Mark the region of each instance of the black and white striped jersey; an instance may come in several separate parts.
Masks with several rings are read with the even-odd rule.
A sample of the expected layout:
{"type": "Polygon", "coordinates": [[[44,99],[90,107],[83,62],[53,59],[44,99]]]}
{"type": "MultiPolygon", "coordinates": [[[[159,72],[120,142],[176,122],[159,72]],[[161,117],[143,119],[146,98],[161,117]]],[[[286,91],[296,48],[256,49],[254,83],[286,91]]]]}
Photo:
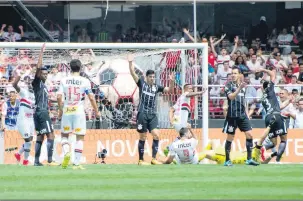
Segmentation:
{"type": "Polygon", "coordinates": [[[228,95],[235,92],[239,86],[239,84],[234,83],[231,81],[232,82],[228,82],[225,87],[225,93],[227,97],[228,102],[228,106],[227,117],[236,118],[236,117],[240,117],[244,115],[246,115],[245,106],[245,88],[241,89],[241,91],[239,92],[234,100],[230,100],[228,97],[228,95]]]}
{"type": "Polygon", "coordinates": [[[139,99],[138,112],[140,112],[152,114],[157,112],[156,109],[156,103],[157,93],[165,91],[164,90],[164,88],[165,87],[154,84],[152,85],[148,85],[146,81],[145,82],[144,77],[141,77],[138,82],[137,85],[139,88],[139,99]]]}

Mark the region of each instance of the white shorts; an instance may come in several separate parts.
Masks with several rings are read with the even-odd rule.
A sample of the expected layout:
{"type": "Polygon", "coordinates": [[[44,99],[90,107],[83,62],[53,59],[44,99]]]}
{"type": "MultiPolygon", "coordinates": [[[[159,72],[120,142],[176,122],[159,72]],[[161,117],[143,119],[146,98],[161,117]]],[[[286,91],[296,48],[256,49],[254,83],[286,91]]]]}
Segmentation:
{"type": "Polygon", "coordinates": [[[199,159],[198,154],[195,154],[195,155],[192,161],[190,162],[182,163],[179,158],[178,155],[177,156],[176,154],[174,159],[176,160],[176,162],[178,165],[183,164],[199,164],[199,159]]]}
{"type": "Polygon", "coordinates": [[[86,133],[86,117],[85,113],[81,113],[79,114],[67,115],[63,114],[62,116],[61,123],[61,133],[66,134],[73,133],[79,135],[85,135],[86,133]]]}
{"type": "Polygon", "coordinates": [[[23,118],[18,118],[17,123],[17,129],[21,135],[23,139],[28,138],[34,135],[35,130],[34,119],[32,118],[28,118],[23,116],[23,118]]]}

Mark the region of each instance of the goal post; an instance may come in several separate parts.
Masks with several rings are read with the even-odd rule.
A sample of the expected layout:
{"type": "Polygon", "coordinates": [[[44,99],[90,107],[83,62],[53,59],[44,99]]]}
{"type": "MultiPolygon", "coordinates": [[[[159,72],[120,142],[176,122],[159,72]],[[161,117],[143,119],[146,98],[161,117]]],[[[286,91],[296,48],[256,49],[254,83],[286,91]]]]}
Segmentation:
{"type": "MultiPolygon", "coordinates": [[[[181,84],[180,88],[182,88],[188,77],[196,82],[190,83],[200,88],[202,83],[203,87],[208,88],[208,42],[203,42],[201,43],[45,43],[48,59],[47,63],[49,64],[55,61],[55,59],[52,55],[55,51],[57,58],[63,60],[64,58],[61,54],[68,54],[69,50],[86,49],[91,49],[96,53],[99,60],[101,60],[108,56],[124,59],[128,53],[133,53],[135,56],[135,64],[139,67],[145,67],[152,68],[159,73],[163,68],[159,63],[159,59],[161,60],[163,53],[171,51],[181,51],[181,57],[180,68],[181,74],[178,75],[181,84]],[[194,60],[200,60],[196,71],[188,75],[187,74],[189,59],[185,54],[188,54],[188,50],[195,53],[191,53],[194,60]],[[196,84],[197,71],[202,71],[201,82],[196,84]]],[[[196,112],[200,114],[202,111],[202,123],[200,118],[195,121],[200,121],[199,124],[202,125],[202,146],[205,147],[208,142],[209,111],[208,108],[208,93],[205,93],[202,97],[202,104],[198,111],[198,102],[195,102],[196,112]]],[[[34,58],[37,58],[39,51],[44,43],[38,42],[0,42],[0,48],[7,49],[10,51],[14,49],[25,49],[34,50],[35,54],[34,58]]],[[[65,62],[71,58],[71,56],[66,56],[65,62]]],[[[117,66],[121,63],[117,62],[117,66]]],[[[196,64],[198,62],[192,62],[196,64]]]]}

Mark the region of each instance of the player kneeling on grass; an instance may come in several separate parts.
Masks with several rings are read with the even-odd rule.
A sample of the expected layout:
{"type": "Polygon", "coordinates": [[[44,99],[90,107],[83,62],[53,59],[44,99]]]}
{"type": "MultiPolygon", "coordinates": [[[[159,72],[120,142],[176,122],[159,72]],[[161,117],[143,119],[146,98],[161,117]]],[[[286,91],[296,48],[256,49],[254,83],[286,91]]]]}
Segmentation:
{"type": "MultiPolygon", "coordinates": [[[[225,149],[223,146],[219,146],[214,148],[214,144],[213,141],[210,141],[204,151],[200,153],[199,158],[199,162],[206,158],[217,163],[218,164],[224,164],[225,160],[225,149]]],[[[246,151],[231,151],[230,154],[230,158],[233,164],[246,164],[247,156],[247,155],[246,151]]],[[[276,156],[277,152],[273,152],[267,156],[266,152],[266,148],[268,141],[265,141],[261,149],[261,164],[268,164],[271,160],[272,158],[276,156]]],[[[253,150],[257,148],[255,147],[254,146],[253,150]]],[[[252,155],[252,158],[254,158],[254,155],[252,155]]]]}
{"type": "Polygon", "coordinates": [[[24,156],[23,165],[27,166],[29,162],[28,160],[30,152],[31,144],[33,137],[33,136],[35,129],[33,115],[34,114],[35,98],[33,88],[31,83],[32,81],[28,75],[24,79],[26,86],[27,84],[27,89],[25,88],[20,88],[18,85],[19,82],[22,74],[22,72],[19,72],[15,71],[15,78],[13,84],[13,86],[19,94],[21,98],[20,103],[19,114],[17,118],[17,128],[21,135],[24,140],[24,143],[17,153],[14,155],[18,162],[19,163],[21,159],[21,155],[24,151],[24,156]]]}
{"type": "Polygon", "coordinates": [[[59,109],[59,119],[61,119],[61,139],[62,149],[64,154],[64,158],[62,164],[62,168],[67,168],[71,157],[70,152],[70,148],[68,142],[68,134],[73,132],[76,134],[75,155],[74,165],[73,169],[84,169],[80,164],[80,160],[82,155],[83,147],[83,140],[86,133],[86,117],[84,107],[85,95],[87,95],[94,110],[96,114],[96,118],[100,118],[100,113],[98,110],[97,105],[95,100],[95,96],[92,92],[90,83],[88,79],[80,76],[80,70],[82,65],[79,60],[75,59],[70,62],[70,65],[72,73],[71,75],[63,79],[62,78],[57,97],[59,109]],[[65,98],[63,107],[62,101],[62,97],[63,93],[65,98]]]}
{"type": "Polygon", "coordinates": [[[166,159],[163,163],[166,164],[170,164],[175,160],[177,164],[197,164],[199,163],[199,159],[198,155],[196,151],[196,148],[198,144],[198,141],[194,133],[188,128],[181,128],[179,132],[179,135],[180,139],[172,143],[168,155],[166,159]]]}

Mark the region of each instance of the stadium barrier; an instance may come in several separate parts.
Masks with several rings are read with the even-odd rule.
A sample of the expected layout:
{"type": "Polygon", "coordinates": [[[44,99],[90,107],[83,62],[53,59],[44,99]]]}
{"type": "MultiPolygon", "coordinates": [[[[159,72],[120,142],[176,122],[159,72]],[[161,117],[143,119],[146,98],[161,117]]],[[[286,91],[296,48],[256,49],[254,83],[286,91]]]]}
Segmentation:
{"type": "MultiPolygon", "coordinates": [[[[138,135],[136,131],[137,130],[127,129],[119,130],[89,130],[85,136],[83,156],[81,160],[82,163],[91,164],[96,161],[100,163],[101,159],[96,158],[96,154],[105,148],[108,152],[105,161],[108,164],[133,164],[137,163],[138,155],[137,145],[138,141],[138,135]]],[[[302,129],[292,129],[288,131],[288,142],[285,154],[285,157],[283,157],[282,162],[289,163],[303,163],[303,133],[302,129]]],[[[23,140],[17,131],[6,131],[4,135],[4,148],[2,145],[0,153],[4,153],[4,164],[12,164],[16,163],[13,153],[15,146],[19,148],[22,144],[23,140]]],[[[159,153],[158,155],[160,159],[164,159],[164,155],[163,150],[178,136],[174,129],[161,129],[161,135],[159,145],[159,153]]],[[[209,138],[222,145],[224,145],[226,135],[222,133],[222,129],[209,129],[209,138]]],[[[56,130],[55,146],[54,151],[54,158],[57,162],[61,162],[63,157],[61,152],[60,131],[56,130]]],[[[241,133],[237,132],[232,149],[241,151],[245,150],[245,135],[241,133]]],[[[152,150],[151,152],[152,139],[151,135],[148,135],[148,139],[145,145],[145,160],[149,161],[151,158],[152,150]]],[[[43,144],[41,157],[40,160],[44,162],[47,160],[46,143],[46,139],[43,144]]],[[[202,151],[201,129],[192,129],[200,139],[198,151],[202,151]]],[[[261,136],[263,129],[253,129],[253,134],[255,142],[261,136]]],[[[31,149],[30,163],[33,163],[34,157],[34,144],[33,142],[31,149]]],[[[70,139],[72,149],[75,140],[75,136],[71,134],[70,139]]]]}

